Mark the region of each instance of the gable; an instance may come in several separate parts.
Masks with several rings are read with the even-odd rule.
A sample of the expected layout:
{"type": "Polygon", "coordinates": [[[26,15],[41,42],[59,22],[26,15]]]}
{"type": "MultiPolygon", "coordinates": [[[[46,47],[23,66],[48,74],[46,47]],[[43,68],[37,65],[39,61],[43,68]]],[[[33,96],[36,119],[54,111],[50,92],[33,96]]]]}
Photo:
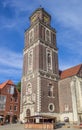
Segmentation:
{"type": "Polygon", "coordinates": [[[82,78],[82,65],[77,75],[78,76],[82,78]]]}

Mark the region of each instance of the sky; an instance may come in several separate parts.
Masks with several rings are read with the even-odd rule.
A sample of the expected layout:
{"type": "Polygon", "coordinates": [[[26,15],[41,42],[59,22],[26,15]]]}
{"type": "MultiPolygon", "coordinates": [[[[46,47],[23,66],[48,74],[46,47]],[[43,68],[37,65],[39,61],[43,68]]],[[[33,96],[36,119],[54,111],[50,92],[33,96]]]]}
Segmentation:
{"type": "Polygon", "coordinates": [[[64,70],[70,67],[75,66],[82,63],[82,0],[0,0],[0,83],[1,83],[9,79],[13,81],[16,85],[21,79],[22,75],[23,58],[24,40],[24,32],[30,25],[29,17],[35,10],[41,6],[42,7],[52,16],[51,26],[56,29],[57,35],[57,41],[59,64],[59,69],[64,70]]]}

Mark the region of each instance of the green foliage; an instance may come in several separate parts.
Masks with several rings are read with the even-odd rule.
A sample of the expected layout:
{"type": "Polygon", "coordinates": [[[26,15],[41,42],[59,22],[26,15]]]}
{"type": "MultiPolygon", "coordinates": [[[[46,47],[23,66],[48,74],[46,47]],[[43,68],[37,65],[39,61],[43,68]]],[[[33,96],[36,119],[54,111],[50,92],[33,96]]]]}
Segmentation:
{"type": "Polygon", "coordinates": [[[21,81],[19,81],[16,86],[17,86],[18,91],[21,92],[21,81]]]}

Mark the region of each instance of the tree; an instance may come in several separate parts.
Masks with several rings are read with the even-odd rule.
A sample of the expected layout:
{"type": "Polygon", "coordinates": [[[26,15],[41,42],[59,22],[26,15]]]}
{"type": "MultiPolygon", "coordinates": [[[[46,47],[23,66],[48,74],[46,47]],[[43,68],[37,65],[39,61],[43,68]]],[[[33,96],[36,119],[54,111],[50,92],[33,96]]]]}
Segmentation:
{"type": "Polygon", "coordinates": [[[18,91],[21,92],[21,81],[19,81],[16,86],[17,86],[18,91]]]}

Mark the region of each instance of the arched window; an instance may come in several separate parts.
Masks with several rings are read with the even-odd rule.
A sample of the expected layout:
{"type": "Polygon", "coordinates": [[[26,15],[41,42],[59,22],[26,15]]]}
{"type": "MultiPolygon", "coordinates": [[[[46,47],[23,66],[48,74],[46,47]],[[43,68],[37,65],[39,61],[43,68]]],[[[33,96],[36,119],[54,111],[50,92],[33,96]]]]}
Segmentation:
{"type": "Polygon", "coordinates": [[[51,66],[51,56],[49,52],[48,55],[48,66],[51,66]]]}
{"type": "Polygon", "coordinates": [[[47,68],[48,70],[52,70],[52,54],[50,50],[47,50],[47,68]]]}
{"type": "Polygon", "coordinates": [[[47,42],[51,42],[51,33],[49,29],[45,29],[45,39],[47,42]]]}
{"type": "Polygon", "coordinates": [[[48,89],[48,95],[49,97],[53,97],[53,88],[52,84],[49,84],[48,89]]]}
{"type": "Polygon", "coordinates": [[[26,112],[26,117],[30,116],[30,109],[27,109],[26,112]]]}
{"type": "Polygon", "coordinates": [[[32,29],[29,33],[29,43],[32,43],[34,39],[34,30],[32,29]]]}
{"type": "Polygon", "coordinates": [[[50,38],[49,31],[49,30],[46,30],[46,41],[50,41],[49,36],[50,38]]]}

